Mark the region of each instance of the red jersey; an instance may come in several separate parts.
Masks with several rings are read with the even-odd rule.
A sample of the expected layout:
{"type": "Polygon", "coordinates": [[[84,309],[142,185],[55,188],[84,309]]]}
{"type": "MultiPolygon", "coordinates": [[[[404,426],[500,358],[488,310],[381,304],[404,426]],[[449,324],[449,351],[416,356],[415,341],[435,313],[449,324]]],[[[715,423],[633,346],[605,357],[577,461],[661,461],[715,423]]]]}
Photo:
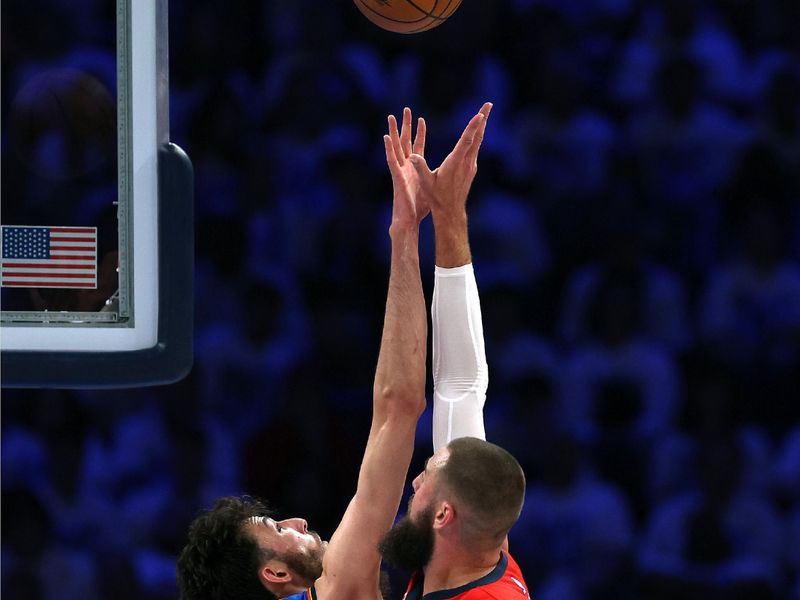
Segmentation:
{"type": "Polygon", "coordinates": [[[501,557],[496,567],[488,574],[474,581],[453,589],[435,591],[422,596],[424,576],[421,572],[414,575],[402,600],[525,600],[530,598],[527,587],[519,567],[512,557],[505,552],[501,552],[501,557]]]}

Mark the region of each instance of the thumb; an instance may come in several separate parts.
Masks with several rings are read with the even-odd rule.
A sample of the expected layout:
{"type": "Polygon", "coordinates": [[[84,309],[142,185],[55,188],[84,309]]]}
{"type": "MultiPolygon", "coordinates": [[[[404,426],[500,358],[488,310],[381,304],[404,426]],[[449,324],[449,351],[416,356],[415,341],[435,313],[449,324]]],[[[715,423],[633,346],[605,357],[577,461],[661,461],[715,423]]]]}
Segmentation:
{"type": "Polygon", "coordinates": [[[425,159],[421,154],[412,153],[408,158],[417,172],[420,177],[427,177],[430,173],[430,169],[429,169],[425,159]]]}

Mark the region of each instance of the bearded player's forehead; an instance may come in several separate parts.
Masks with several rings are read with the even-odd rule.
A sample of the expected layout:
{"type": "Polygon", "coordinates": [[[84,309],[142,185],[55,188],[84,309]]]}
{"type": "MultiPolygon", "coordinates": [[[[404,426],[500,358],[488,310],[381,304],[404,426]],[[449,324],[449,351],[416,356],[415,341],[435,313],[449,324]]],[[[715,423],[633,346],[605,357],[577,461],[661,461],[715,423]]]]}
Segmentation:
{"type": "Polygon", "coordinates": [[[437,470],[443,467],[446,463],[450,455],[450,450],[445,446],[440,448],[431,456],[425,461],[424,470],[429,472],[437,470]]]}

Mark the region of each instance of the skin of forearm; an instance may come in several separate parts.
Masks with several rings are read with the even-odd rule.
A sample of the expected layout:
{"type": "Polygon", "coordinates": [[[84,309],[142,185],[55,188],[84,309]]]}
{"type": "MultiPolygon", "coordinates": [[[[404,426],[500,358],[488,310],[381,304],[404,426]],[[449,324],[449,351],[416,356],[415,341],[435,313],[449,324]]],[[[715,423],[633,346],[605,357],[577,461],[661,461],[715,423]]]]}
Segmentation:
{"type": "Polygon", "coordinates": [[[466,210],[462,207],[454,211],[440,211],[436,210],[432,212],[435,234],[435,258],[437,266],[444,268],[452,268],[462,266],[472,261],[469,243],[466,210]]]}
{"type": "Polygon", "coordinates": [[[424,407],[425,369],[427,349],[427,315],[419,268],[418,241],[419,236],[417,227],[394,222],[390,230],[392,250],[390,277],[383,331],[374,387],[376,398],[410,403],[408,408],[417,409],[420,401],[424,407]]]}

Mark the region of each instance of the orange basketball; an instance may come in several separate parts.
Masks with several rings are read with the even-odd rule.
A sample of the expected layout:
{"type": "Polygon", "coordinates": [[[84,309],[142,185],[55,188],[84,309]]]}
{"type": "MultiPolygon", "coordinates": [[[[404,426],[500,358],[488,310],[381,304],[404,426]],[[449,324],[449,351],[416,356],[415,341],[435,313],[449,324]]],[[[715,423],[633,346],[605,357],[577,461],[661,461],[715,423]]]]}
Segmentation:
{"type": "Polygon", "coordinates": [[[461,0],[354,0],[357,7],[372,22],[382,28],[392,32],[408,34],[422,32],[438,26],[451,16],[460,5],[461,0]]]}

